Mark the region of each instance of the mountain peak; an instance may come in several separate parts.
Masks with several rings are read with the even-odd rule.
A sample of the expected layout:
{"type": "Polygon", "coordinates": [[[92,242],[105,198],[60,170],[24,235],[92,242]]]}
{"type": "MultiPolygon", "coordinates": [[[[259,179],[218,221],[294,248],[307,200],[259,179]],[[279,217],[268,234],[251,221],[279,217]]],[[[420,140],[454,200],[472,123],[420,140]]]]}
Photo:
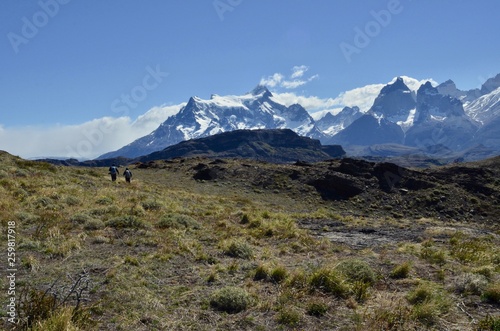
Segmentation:
{"type": "Polygon", "coordinates": [[[262,97],[271,97],[272,95],[272,93],[268,90],[266,86],[260,84],[256,86],[250,93],[255,96],[262,95],[264,96],[262,97]]]}
{"type": "Polygon", "coordinates": [[[500,74],[495,75],[497,76],[488,79],[481,87],[481,94],[484,95],[489,93],[495,90],[499,87],[500,87],[500,74]]]}
{"type": "Polygon", "coordinates": [[[396,81],[394,83],[390,84],[388,84],[382,88],[381,93],[381,94],[385,94],[391,92],[400,90],[407,91],[411,91],[405,83],[403,78],[401,77],[397,77],[396,81]]]}

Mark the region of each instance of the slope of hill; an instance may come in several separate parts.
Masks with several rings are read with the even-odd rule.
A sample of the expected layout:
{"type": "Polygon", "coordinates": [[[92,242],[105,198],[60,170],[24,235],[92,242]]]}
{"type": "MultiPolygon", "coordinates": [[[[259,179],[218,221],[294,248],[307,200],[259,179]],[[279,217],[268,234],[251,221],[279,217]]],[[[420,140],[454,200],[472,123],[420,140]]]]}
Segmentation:
{"type": "MultiPolygon", "coordinates": [[[[374,163],[350,159],[333,160],[312,164],[273,164],[249,160],[189,158],[143,163],[130,167],[134,175],[129,185],[122,178],[112,183],[105,168],[61,167],[42,162],[27,161],[0,151],[0,220],[15,246],[16,307],[12,309],[3,306],[2,313],[14,312],[20,323],[15,326],[3,318],[3,329],[53,330],[56,324],[59,330],[272,330],[281,329],[326,330],[332,329],[401,330],[446,329],[451,325],[456,330],[489,330],[500,323],[498,312],[500,285],[499,253],[500,237],[498,224],[500,189],[500,158],[417,171],[385,163],[374,163]],[[198,178],[204,168],[218,172],[216,177],[198,178]]],[[[8,291],[0,291],[0,300],[8,303],[8,291]]],[[[2,276],[0,285],[7,289],[9,279],[2,276]]]]}
{"type": "Polygon", "coordinates": [[[193,156],[216,157],[220,158],[227,157],[247,158],[264,161],[279,163],[293,162],[298,160],[308,162],[314,162],[324,160],[331,158],[338,158],[346,155],[341,146],[322,146],[319,140],[299,136],[290,129],[282,129],[280,130],[237,130],[219,134],[208,137],[185,141],[162,150],[136,159],[143,162],[152,160],[169,159],[175,157],[186,157],[193,156]]]}

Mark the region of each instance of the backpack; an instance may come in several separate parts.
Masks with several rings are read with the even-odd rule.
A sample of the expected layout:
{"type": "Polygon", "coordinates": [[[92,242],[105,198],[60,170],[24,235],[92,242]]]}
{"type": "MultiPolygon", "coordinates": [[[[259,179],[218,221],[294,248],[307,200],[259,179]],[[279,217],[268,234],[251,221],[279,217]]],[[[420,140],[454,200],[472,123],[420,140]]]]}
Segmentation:
{"type": "Polygon", "coordinates": [[[132,177],[132,174],[130,170],[126,170],[124,173],[125,178],[129,179],[130,178],[132,177]]]}
{"type": "Polygon", "coordinates": [[[109,169],[110,174],[114,174],[118,173],[118,171],[116,167],[115,166],[111,166],[109,169]]]}

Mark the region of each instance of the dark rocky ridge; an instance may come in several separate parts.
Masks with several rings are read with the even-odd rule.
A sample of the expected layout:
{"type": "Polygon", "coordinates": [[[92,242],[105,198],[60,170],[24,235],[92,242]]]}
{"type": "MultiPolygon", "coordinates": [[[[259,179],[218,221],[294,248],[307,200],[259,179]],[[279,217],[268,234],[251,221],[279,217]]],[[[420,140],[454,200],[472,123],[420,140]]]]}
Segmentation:
{"type": "Polygon", "coordinates": [[[412,219],[433,218],[445,221],[457,221],[480,222],[492,225],[497,224],[500,209],[500,156],[480,162],[458,164],[419,170],[406,168],[387,162],[376,163],[363,160],[347,158],[319,162],[315,163],[299,162],[292,164],[273,164],[251,160],[231,159],[209,159],[201,157],[181,158],[164,161],[154,161],[135,164],[140,168],[154,168],[177,172],[183,176],[189,176],[193,179],[203,181],[216,181],[220,183],[229,183],[237,190],[264,190],[288,195],[295,199],[308,199],[312,191],[333,206],[340,213],[357,217],[384,217],[412,219]]]}

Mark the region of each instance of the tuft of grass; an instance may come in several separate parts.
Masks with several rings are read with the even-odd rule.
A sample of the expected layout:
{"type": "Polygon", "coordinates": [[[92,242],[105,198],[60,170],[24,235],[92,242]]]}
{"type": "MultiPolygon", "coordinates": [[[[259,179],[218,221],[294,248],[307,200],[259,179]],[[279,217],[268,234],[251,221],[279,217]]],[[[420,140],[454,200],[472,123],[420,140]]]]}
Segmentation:
{"type": "Polygon", "coordinates": [[[228,286],[214,292],[210,298],[210,306],[215,309],[221,311],[231,314],[237,313],[243,311],[247,309],[251,302],[250,295],[243,289],[238,287],[228,286]]]}
{"type": "Polygon", "coordinates": [[[253,249],[249,244],[244,241],[235,239],[231,239],[225,243],[223,250],[224,254],[229,256],[232,257],[246,259],[251,259],[253,256],[253,249]]]}
{"type": "Polygon", "coordinates": [[[319,317],[324,316],[327,312],[329,308],[327,304],[324,302],[318,300],[314,300],[314,301],[308,303],[306,310],[306,313],[311,316],[319,317]]]}
{"type": "Polygon", "coordinates": [[[162,209],[163,205],[155,200],[149,199],[150,200],[143,201],[141,204],[142,207],[147,211],[157,211],[162,209]]]}
{"type": "Polygon", "coordinates": [[[335,270],[344,275],[347,281],[352,282],[362,282],[371,285],[375,283],[376,279],[376,275],[370,265],[364,261],[356,259],[351,259],[340,262],[335,268],[335,270]]]}
{"type": "Polygon", "coordinates": [[[312,289],[316,289],[333,295],[341,298],[345,298],[349,296],[350,289],[343,275],[337,271],[330,268],[324,267],[319,269],[312,273],[309,280],[309,284],[312,289]]]}
{"type": "Polygon", "coordinates": [[[437,264],[440,265],[444,265],[446,262],[446,258],[447,256],[445,250],[436,247],[433,240],[427,240],[422,243],[422,247],[420,253],[420,258],[421,258],[431,263],[437,264]]]}
{"type": "Polygon", "coordinates": [[[485,290],[482,295],[482,299],[487,302],[490,303],[496,304],[500,304],[500,282],[495,282],[497,283],[490,284],[485,290]]]}
{"type": "Polygon", "coordinates": [[[299,325],[302,319],[302,314],[297,308],[286,306],[288,307],[283,307],[278,313],[276,318],[278,323],[284,325],[291,327],[295,327],[299,325]]]}
{"type": "Polygon", "coordinates": [[[90,231],[94,230],[98,230],[104,228],[105,226],[104,222],[98,219],[91,219],[87,221],[86,221],[83,227],[86,230],[90,230],[90,231]]]}
{"type": "Polygon", "coordinates": [[[485,289],[488,284],[488,279],[484,276],[479,274],[469,273],[465,273],[460,275],[454,280],[452,285],[451,285],[455,292],[467,295],[471,294],[476,295],[481,295],[485,289]]]}
{"type": "Polygon", "coordinates": [[[270,273],[270,277],[274,282],[279,283],[283,282],[287,277],[288,275],[288,270],[283,266],[276,266],[270,273]]]}
{"type": "Polygon", "coordinates": [[[94,219],[94,218],[86,213],[78,213],[73,215],[68,219],[72,222],[78,224],[83,224],[94,219]]]}
{"type": "Polygon", "coordinates": [[[259,264],[255,270],[253,279],[256,281],[265,280],[269,279],[270,275],[270,271],[268,267],[267,266],[263,264],[259,264]]]}
{"type": "Polygon", "coordinates": [[[412,267],[412,263],[409,261],[407,261],[403,263],[394,267],[389,276],[394,279],[403,279],[408,277],[412,267]]]}
{"type": "Polygon", "coordinates": [[[128,216],[121,216],[113,218],[104,223],[106,224],[104,225],[117,229],[123,229],[127,228],[134,229],[142,229],[147,228],[147,223],[145,223],[145,221],[134,216],[130,216],[126,215],[128,216]]]}
{"type": "Polygon", "coordinates": [[[481,319],[478,323],[477,328],[476,326],[475,331],[499,331],[500,329],[500,316],[494,316],[488,315],[483,319],[481,319]]]}
{"type": "Polygon", "coordinates": [[[417,287],[408,293],[407,300],[414,305],[412,311],[412,315],[415,319],[428,326],[434,325],[440,316],[448,312],[451,305],[450,301],[444,290],[442,289],[436,284],[429,282],[421,282],[417,287]]]}
{"type": "Polygon", "coordinates": [[[88,325],[88,321],[84,322],[75,317],[74,313],[74,309],[70,307],[64,307],[58,309],[50,314],[50,316],[46,319],[41,321],[37,321],[30,331],[78,331],[91,330],[90,325],[88,325]]]}
{"type": "Polygon", "coordinates": [[[110,197],[105,196],[101,196],[96,200],[96,204],[101,205],[109,205],[113,204],[113,199],[110,197]]]}
{"type": "Polygon", "coordinates": [[[170,213],[162,216],[160,220],[156,223],[156,227],[160,229],[165,229],[169,228],[178,229],[198,229],[202,226],[196,220],[191,217],[187,215],[175,213],[170,213]]]}

